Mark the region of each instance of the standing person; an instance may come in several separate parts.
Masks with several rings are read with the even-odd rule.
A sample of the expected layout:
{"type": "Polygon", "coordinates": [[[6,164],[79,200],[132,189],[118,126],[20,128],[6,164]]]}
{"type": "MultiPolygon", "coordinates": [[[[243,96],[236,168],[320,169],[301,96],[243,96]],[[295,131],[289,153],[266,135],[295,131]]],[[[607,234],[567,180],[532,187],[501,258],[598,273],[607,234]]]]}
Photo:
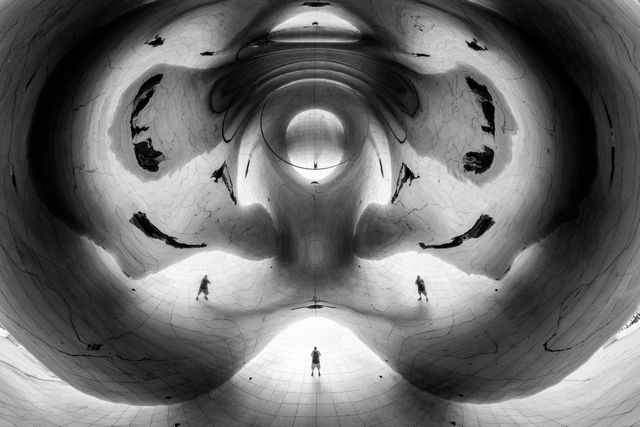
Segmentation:
{"type": "Polygon", "coordinates": [[[423,278],[422,280],[418,274],[415,284],[417,285],[419,298],[418,301],[422,300],[422,295],[426,296],[425,297],[425,300],[428,301],[428,299],[425,284],[423,278]]]}
{"type": "Polygon", "coordinates": [[[200,294],[203,293],[204,295],[205,300],[208,300],[208,292],[209,294],[208,286],[211,282],[208,279],[206,274],[202,279],[200,285],[199,291],[197,295],[196,300],[197,301],[200,294]]]}
{"type": "Polygon", "coordinates": [[[311,353],[312,362],[311,367],[312,370],[311,375],[312,377],[314,374],[314,368],[318,368],[318,375],[321,376],[320,369],[320,357],[321,353],[316,349],[318,348],[314,346],[314,350],[311,353]]]}

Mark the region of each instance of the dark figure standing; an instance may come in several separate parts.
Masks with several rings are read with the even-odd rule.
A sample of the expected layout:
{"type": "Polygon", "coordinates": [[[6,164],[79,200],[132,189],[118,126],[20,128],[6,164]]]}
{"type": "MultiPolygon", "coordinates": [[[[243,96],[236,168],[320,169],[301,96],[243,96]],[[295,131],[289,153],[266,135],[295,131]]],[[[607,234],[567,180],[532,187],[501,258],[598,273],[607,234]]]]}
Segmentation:
{"type": "Polygon", "coordinates": [[[202,279],[201,282],[198,294],[197,295],[196,299],[197,301],[199,296],[202,292],[204,295],[205,300],[208,300],[208,292],[209,294],[208,286],[211,282],[208,279],[206,274],[202,279]]]}
{"type": "Polygon", "coordinates": [[[422,295],[426,296],[425,297],[425,300],[428,301],[428,299],[425,284],[423,278],[422,280],[418,274],[415,284],[417,285],[419,298],[418,300],[422,300],[422,295]]]}
{"type": "Polygon", "coordinates": [[[311,353],[312,362],[311,367],[312,370],[311,375],[312,377],[314,374],[314,369],[317,368],[318,370],[318,375],[321,376],[320,369],[320,357],[321,353],[316,349],[318,348],[314,346],[314,350],[311,353]]]}

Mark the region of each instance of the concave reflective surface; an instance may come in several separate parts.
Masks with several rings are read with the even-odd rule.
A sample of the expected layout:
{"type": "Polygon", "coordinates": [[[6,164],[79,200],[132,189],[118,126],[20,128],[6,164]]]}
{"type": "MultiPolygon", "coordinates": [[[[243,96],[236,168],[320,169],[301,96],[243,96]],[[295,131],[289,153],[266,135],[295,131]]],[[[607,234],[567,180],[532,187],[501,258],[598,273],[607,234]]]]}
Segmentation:
{"type": "MultiPolygon", "coordinates": [[[[597,353],[637,309],[637,271],[636,62],[632,55],[640,13],[624,2],[480,1],[306,2],[208,1],[49,3],[7,1],[0,18],[5,36],[2,88],[8,103],[2,110],[5,153],[2,294],[1,325],[60,378],[83,393],[120,404],[186,407],[196,400],[218,401],[231,386],[257,397],[239,377],[274,337],[293,323],[321,314],[352,332],[389,370],[423,412],[394,411],[396,418],[335,413],[364,424],[448,422],[445,408],[475,416],[470,423],[489,423],[483,407],[503,413],[513,404],[535,424],[535,399],[516,403],[540,392],[553,403],[568,376],[584,365],[591,378],[601,378],[588,359],[622,354],[618,342],[597,353]],[[16,17],[21,32],[13,35],[10,23],[16,17]],[[607,16],[607,25],[595,26],[597,16],[607,16]]],[[[266,410],[250,419],[233,418],[243,405],[236,402],[226,411],[217,403],[189,414],[193,422],[279,424],[275,417],[299,417],[266,410]]],[[[376,393],[359,399],[381,399],[398,409],[387,388],[376,393]]],[[[578,403],[580,391],[571,389],[572,415],[590,405],[578,403]]],[[[634,398],[632,386],[621,391],[619,405],[634,398]]],[[[284,385],[263,385],[260,393],[274,393],[284,385]]]]}

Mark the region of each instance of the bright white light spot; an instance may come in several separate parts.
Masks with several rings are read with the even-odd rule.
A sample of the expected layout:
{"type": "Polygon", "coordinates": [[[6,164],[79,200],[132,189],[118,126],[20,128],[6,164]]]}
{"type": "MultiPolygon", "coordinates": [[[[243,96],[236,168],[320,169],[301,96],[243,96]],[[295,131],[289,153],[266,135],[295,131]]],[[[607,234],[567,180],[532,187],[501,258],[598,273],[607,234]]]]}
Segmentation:
{"type": "Polygon", "coordinates": [[[339,119],[331,113],[320,109],[312,109],[301,112],[292,119],[286,130],[285,143],[289,160],[295,167],[296,172],[313,181],[317,181],[328,176],[335,170],[335,166],[339,164],[343,156],[345,141],[344,129],[339,119]]]}
{"type": "Polygon", "coordinates": [[[315,26],[350,31],[360,33],[357,28],[347,21],[331,13],[323,11],[312,11],[298,14],[284,21],[273,28],[271,32],[315,26]]]}

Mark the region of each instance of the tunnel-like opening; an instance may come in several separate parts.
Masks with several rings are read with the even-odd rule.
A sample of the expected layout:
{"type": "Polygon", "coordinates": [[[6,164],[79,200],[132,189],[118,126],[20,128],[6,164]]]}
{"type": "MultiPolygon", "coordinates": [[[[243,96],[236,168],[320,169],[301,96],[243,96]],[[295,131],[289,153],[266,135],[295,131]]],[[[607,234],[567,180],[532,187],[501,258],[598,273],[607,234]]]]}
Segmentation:
{"type": "Polygon", "coordinates": [[[318,181],[330,175],[335,167],[340,163],[344,154],[345,136],[343,127],[340,121],[335,115],[323,110],[311,109],[302,112],[295,116],[287,126],[285,133],[285,144],[288,157],[298,173],[310,181],[318,181]]]}

